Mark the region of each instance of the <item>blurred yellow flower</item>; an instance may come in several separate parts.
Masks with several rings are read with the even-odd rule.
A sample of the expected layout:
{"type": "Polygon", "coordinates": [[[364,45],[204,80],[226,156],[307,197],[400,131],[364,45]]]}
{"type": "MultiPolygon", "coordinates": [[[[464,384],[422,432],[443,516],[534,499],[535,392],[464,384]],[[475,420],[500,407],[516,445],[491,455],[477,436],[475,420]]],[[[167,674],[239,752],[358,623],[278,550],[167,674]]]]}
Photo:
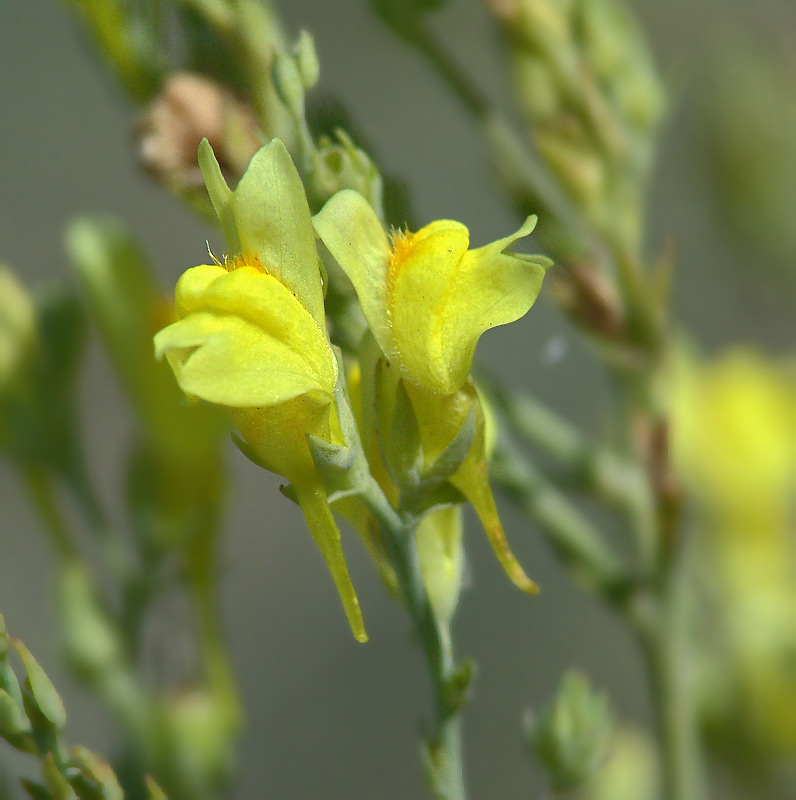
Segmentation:
{"type": "Polygon", "coordinates": [[[787,368],[745,349],[728,353],[715,363],[704,366],[683,359],[676,375],[673,409],[675,458],[683,478],[698,501],[703,536],[701,541],[704,575],[716,594],[717,605],[722,611],[722,650],[719,656],[719,674],[731,677],[722,689],[711,679],[721,738],[738,735],[758,746],[760,753],[796,752],[796,676],[792,667],[792,653],[796,651],[796,626],[793,622],[793,610],[796,606],[796,524],[794,502],[796,495],[796,375],[787,368]]]}

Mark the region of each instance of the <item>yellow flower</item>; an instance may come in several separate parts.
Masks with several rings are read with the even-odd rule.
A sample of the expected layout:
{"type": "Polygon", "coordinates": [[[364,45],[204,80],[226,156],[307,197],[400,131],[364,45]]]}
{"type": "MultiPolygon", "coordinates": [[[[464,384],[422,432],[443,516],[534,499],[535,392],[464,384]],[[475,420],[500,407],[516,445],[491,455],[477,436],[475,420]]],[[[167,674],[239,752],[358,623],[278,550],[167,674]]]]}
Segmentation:
{"type": "Polygon", "coordinates": [[[533,230],[537,219],[531,216],[515,234],[480,248],[469,250],[469,232],[463,224],[447,220],[434,221],[416,233],[394,232],[390,242],[372,208],[362,196],[350,189],[336,194],[314,218],[315,230],[355,287],[365,317],[383,353],[409,382],[439,394],[451,394],[463,386],[469,374],[478,338],[489,328],[515,321],[525,314],[538,296],[549,261],[543,258],[505,252],[510,245],[533,230]]]}
{"type": "Polygon", "coordinates": [[[333,396],[337,379],[337,363],[326,334],[320,270],[309,209],[300,178],[282,143],[275,139],[256,154],[235,192],[229,190],[207,142],[200,149],[200,163],[215,210],[221,221],[231,254],[223,264],[203,265],[186,271],[176,288],[176,307],[179,320],[155,335],[156,353],[167,359],[184,393],[226,408],[244,440],[246,452],[258,463],[290,480],[310,529],[335,580],[354,635],[363,642],[366,638],[360,608],[346,567],[339,534],[307,443],[308,434],[332,441],[334,426],[333,396]]]}
{"type": "Polygon", "coordinates": [[[373,210],[361,195],[348,189],[334,196],[313,219],[319,237],[354,285],[367,323],[389,366],[374,389],[374,401],[383,418],[392,420],[398,387],[402,380],[418,423],[425,469],[429,469],[459,434],[471,414],[475,419],[474,434],[468,452],[448,479],[451,486],[473,504],[499,560],[513,582],[527,592],[539,591],[510,552],[489,485],[487,464],[489,424],[482,402],[469,376],[477,340],[487,329],[517,320],[529,310],[539,294],[544,274],[551,263],[547,258],[505,252],[516,240],[532,232],[537,218],[531,216],[514,235],[470,251],[468,228],[457,222],[445,220],[433,222],[416,233],[395,232],[389,240],[373,210]]]}

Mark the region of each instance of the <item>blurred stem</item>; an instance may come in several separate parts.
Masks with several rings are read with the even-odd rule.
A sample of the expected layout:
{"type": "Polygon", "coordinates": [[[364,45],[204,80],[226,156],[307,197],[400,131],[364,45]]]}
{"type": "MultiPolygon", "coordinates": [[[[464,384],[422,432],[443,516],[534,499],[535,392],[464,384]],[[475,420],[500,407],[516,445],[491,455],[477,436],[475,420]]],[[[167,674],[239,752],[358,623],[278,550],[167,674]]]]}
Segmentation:
{"type": "MultiPolygon", "coordinates": [[[[566,470],[565,481],[618,508],[627,515],[635,535],[641,543],[653,542],[656,532],[656,513],[646,474],[640,465],[607,448],[597,446],[563,418],[529,394],[509,392],[495,383],[487,381],[485,385],[495,407],[516,436],[526,442],[537,447],[560,462],[566,470]]],[[[645,565],[649,562],[649,545],[641,544],[642,560],[645,565]]]]}
{"type": "Polygon", "coordinates": [[[227,0],[177,0],[178,4],[194,11],[203,17],[206,21],[220,32],[228,34],[234,31],[235,21],[235,15],[234,6],[227,0]]]}
{"type": "Polygon", "coordinates": [[[237,684],[224,638],[218,607],[218,594],[215,577],[215,535],[205,535],[198,547],[203,553],[195,557],[192,566],[190,579],[194,605],[196,611],[199,641],[208,681],[215,698],[222,708],[226,722],[233,731],[240,727],[242,715],[237,684]]]}
{"type": "Polygon", "coordinates": [[[652,614],[640,614],[633,620],[646,662],[661,754],[661,772],[663,784],[663,800],[704,800],[705,796],[695,705],[692,688],[685,592],[686,585],[679,559],[671,559],[662,569],[655,588],[656,604],[652,614]]]}
{"type": "Polygon", "coordinates": [[[78,556],[78,552],[68,525],[54,493],[51,478],[41,469],[31,468],[23,471],[23,477],[32,502],[43,521],[51,543],[57,554],[63,558],[73,558],[78,556]]]}
{"type": "Polygon", "coordinates": [[[455,671],[455,664],[450,630],[439,622],[433,610],[422,578],[415,542],[416,521],[395,511],[374,479],[370,479],[358,495],[379,523],[398,581],[401,593],[414,624],[415,630],[425,654],[431,679],[435,712],[434,729],[429,746],[430,767],[428,775],[435,797],[439,800],[465,800],[460,714],[460,704],[451,705],[449,687],[455,671]]]}
{"type": "Polygon", "coordinates": [[[543,203],[550,215],[556,218],[576,239],[581,247],[587,246],[597,258],[604,253],[605,247],[591,230],[563,190],[555,177],[529,146],[512,128],[505,118],[493,107],[446,50],[443,44],[427,26],[419,23],[411,37],[407,39],[429,63],[443,81],[478,123],[481,134],[498,157],[500,170],[509,175],[515,186],[521,186],[524,195],[536,198],[543,203]]]}

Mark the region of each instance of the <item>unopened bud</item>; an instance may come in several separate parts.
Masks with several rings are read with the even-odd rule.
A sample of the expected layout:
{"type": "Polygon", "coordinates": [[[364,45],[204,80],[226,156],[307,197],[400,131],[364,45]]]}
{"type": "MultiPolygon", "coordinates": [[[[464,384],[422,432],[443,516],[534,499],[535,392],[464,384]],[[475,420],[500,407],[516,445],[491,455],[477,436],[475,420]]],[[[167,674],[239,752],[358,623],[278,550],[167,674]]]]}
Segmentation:
{"type": "Polygon", "coordinates": [[[30,347],[35,337],[35,312],[31,298],[10,270],[0,265],[0,387],[13,378],[30,347]]]}
{"type": "Polygon", "coordinates": [[[67,654],[73,667],[89,680],[116,666],[122,658],[122,646],[117,633],[99,603],[88,575],[80,564],[67,564],[61,576],[60,595],[63,630],[67,654]]]}
{"type": "Polygon", "coordinates": [[[320,66],[313,37],[307,31],[301,31],[300,35],[295,47],[295,51],[296,63],[303,82],[305,90],[309,90],[316,86],[318,82],[320,73],[320,66]]]}
{"type": "Polygon", "coordinates": [[[428,514],[416,528],[416,545],[424,584],[436,617],[444,625],[448,625],[452,619],[459,599],[462,585],[464,554],[462,543],[462,511],[460,506],[452,506],[428,514]]]}
{"type": "Polygon", "coordinates": [[[586,677],[571,670],[564,677],[556,695],[546,709],[537,718],[531,717],[527,726],[529,744],[537,758],[548,774],[550,785],[554,791],[567,791],[578,787],[598,769],[605,758],[613,724],[612,716],[605,695],[594,692],[586,677]]]}
{"type": "Polygon", "coordinates": [[[324,136],[318,143],[313,171],[308,180],[308,188],[313,206],[320,207],[337,192],[346,189],[352,189],[364,196],[374,209],[381,209],[383,200],[383,183],[381,175],[370,157],[354,143],[344,131],[337,129],[334,140],[324,136]]]}

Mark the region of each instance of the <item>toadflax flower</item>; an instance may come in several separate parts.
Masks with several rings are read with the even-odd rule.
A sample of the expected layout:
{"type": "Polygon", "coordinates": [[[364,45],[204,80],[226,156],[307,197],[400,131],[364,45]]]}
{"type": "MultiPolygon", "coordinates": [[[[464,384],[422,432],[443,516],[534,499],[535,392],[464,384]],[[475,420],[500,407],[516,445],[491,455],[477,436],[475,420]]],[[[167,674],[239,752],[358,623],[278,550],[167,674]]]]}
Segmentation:
{"type": "Polygon", "coordinates": [[[336,194],[313,219],[317,233],[355,286],[365,317],[383,353],[408,381],[435,393],[447,395],[460,389],[469,375],[476,344],[485,330],[520,319],[530,308],[539,294],[544,274],[551,262],[543,257],[504,252],[516,241],[532,232],[537,220],[532,215],[515,234],[480,248],[469,250],[469,232],[463,224],[448,220],[435,221],[415,233],[396,231],[389,240],[371,206],[362,196],[350,189],[336,194]]]}
{"type": "Polygon", "coordinates": [[[155,336],[156,355],[167,358],[184,393],[226,408],[241,436],[246,451],[256,462],[288,479],[336,584],[354,635],[361,641],[367,640],[360,609],[345,562],[340,537],[307,443],[308,434],[332,441],[337,362],[326,335],[321,274],[309,209],[301,180],[283,144],[275,139],[256,154],[234,193],[228,187],[207,141],[200,148],[200,164],[215,211],[221,222],[230,252],[223,262],[191,268],[180,279],[175,290],[178,319],[155,336]]]}
{"type": "Polygon", "coordinates": [[[472,503],[507,574],[521,588],[532,593],[537,587],[525,574],[508,547],[488,482],[486,417],[480,397],[469,375],[478,338],[488,329],[517,320],[529,310],[539,293],[544,275],[551,263],[547,258],[506,252],[514,242],[532,232],[537,218],[531,217],[512,235],[477,249],[469,249],[469,232],[463,224],[447,220],[435,221],[415,233],[394,232],[390,240],[368,202],[353,190],[338,192],[313,219],[317,234],[353,284],[364,315],[380,349],[391,367],[392,379],[381,382],[375,402],[393,404],[398,379],[403,381],[417,418],[427,468],[452,442],[472,413],[477,424],[470,449],[449,481],[472,503]]]}

